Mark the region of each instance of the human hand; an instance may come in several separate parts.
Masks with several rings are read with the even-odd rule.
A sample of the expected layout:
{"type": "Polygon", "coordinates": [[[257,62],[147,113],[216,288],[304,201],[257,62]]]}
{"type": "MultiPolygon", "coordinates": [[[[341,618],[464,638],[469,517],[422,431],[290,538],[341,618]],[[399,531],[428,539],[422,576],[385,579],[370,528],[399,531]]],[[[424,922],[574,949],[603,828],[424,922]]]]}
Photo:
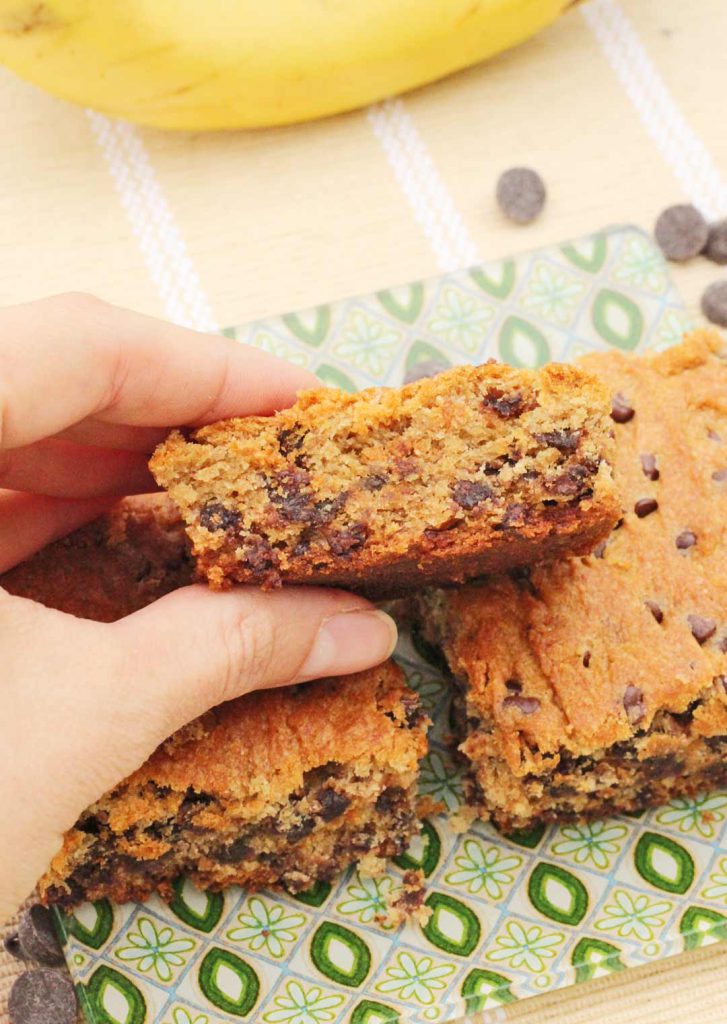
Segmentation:
{"type": "MultiPolygon", "coordinates": [[[[0,749],[5,753],[0,782],[0,921],[5,920],[34,885],[82,810],[140,765],[167,736],[209,708],[251,690],[357,671],[384,660],[397,637],[393,621],[362,599],[340,591],[290,587],[269,594],[244,587],[216,594],[203,585],[184,588],[115,623],[104,624],[78,619],[0,590],[0,749]]],[[[89,297],[69,295],[0,311],[0,556],[0,573],[106,509],[116,496],[156,489],[147,467],[148,455],[171,426],[199,425],[233,415],[265,414],[292,403],[297,390],[316,384],[315,377],[265,353],[221,337],[203,335],[113,307],[89,297]]]]}

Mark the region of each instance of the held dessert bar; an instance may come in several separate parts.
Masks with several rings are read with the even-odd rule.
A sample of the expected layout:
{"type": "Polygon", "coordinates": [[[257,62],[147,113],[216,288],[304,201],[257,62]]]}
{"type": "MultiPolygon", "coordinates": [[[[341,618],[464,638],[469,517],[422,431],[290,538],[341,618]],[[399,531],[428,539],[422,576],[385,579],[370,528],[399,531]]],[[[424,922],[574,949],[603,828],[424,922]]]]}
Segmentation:
{"type": "MultiPolygon", "coordinates": [[[[414,804],[418,759],[426,753],[426,718],[396,664],[389,662],[375,669],[343,678],[252,694],[214,709],[172,736],[141,768],[86,810],[68,834],[39,887],[44,901],[65,906],[106,896],[118,902],[144,899],[156,890],[169,897],[173,880],[184,873],[202,887],[218,888],[234,883],[253,888],[284,883],[292,892],[305,889],[356,861],[401,853],[418,824],[414,804]]],[[[191,579],[191,566],[185,534],[164,499],[129,500],[95,523],[58,542],[0,578],[8,591],[87,618],[112,621],[191,579]]]]}
{"type": "Polygon", "coordinates": [[[378,597],[395,596],[426,583],[452,583],[548,557],[588,552],[607,534],[620,513],[608,464],[612,426],[604,386],[578,368],[553,364],[537,372],[490,363],[479,367],[458,367],[397,389],[373,388],[354,395],[325,387],[302,393],[295,405],[272,416],[229,420],[198,429],[186,437],[176,431],[157,449],[150,464],[157,481],[167,489],[183,515],[200,571],[215,588],[238,582],[277,587],[281,582],[338,585],[378,597]]]}
{"type": "Polygon", "coordinates": [[[581,364],[604,380],[613,396],[612,414],[616,439],[614,476],[625,497],[625,517],[590,557],[535,567],[455,591],[429,591],[418,603],[419,626],[427,640],[441,646],[460,689],[461,749],[470,766],[469,797],[479,811],[505,829],[521,828],[537,820],[571,820],[634,810],[727,783],[727,381],[726,347],[716,333],[698,332],[677,348],[637,359],[611,352],[589,356],[581,364]]]}

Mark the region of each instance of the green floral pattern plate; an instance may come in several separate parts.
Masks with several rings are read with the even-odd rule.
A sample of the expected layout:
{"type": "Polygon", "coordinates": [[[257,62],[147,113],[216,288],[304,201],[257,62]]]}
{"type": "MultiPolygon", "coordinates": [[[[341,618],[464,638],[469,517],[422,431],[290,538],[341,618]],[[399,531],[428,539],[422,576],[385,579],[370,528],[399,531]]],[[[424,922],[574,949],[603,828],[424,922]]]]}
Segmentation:
{"type": "MultiPolygon", "coordinates": [[[[651,813],[505,836],[483,822],[456,836],[444,816],[428,820],[408,851],[375,881],[351,871],[333,885],[321,884],[296,898],[285,893],[248,894],[234,887],[221,894],[204,894],[181,881],[169,905],[156,898],[143,905],[88,904],[59,919],[71,971],[90,1024],[344,1024],[424,1024],[500,1007],[515,1000],[727,938],[727,850],[722,847],[727,819],[727,792],[717,792],[691,800],[680,799],[651,813]],[[377,919],[411,867],[424,871],[431,916],[426,926],[381,927],[377,919]]],[[[570,243],[430,280],[230,329],[228,335],[313,369],[325,383],[351,390],[372,384],[395,385],[419,361],[480,362],[492,356],[527,367],[611,345],[630,352],[676,343],[689,322],[661,258],[649,238],[634,228],[616,228],[570,243]]],[[[461,782],[444,739],[448,729],[449,695],[440,674],[403,637],[397,656],[434,719],[429,753],[422,766],[421,789],[455,811],[461,800],[461,782]]]]}

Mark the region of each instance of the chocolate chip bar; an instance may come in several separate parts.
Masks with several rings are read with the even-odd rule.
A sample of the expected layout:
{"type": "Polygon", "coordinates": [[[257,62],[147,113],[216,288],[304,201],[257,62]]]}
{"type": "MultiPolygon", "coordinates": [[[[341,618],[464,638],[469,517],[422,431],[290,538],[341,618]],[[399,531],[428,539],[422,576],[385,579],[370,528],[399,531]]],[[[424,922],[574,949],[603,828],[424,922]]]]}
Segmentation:
{"type": "MultiPolygon", "coordinates": [[[[202,887],[216,889],[234,883],[253,889],[277,884],[299,892],[364,858],[375,869],[378,858],[401,853],[418,826],[414,803],[418,759],[426,752],[426,718],[397,665],[391,662],[352,676],[252,694],[214,709],[167,740],[140,769],[82,813],[39,885],[45,902],[69,907],[85,899],[143,900],[156,890],[170,898],[175,879],[185,874],[202,887]]],[[[190,581],[192,568],[185,534],[166,500],[129,500],[95,523],[58,542],[0,578],[0,584],[12,592],[86,618],[111,621],[190,581]]]]}
{"type": "Polygon", "coordinates": [[[727,438],[727,363],[724,343],[715,332],[697,332],[678,348],[636,359],[614,351],[584,358],[582,365],[599,376],[610,389],[616,444],[614,476],[625,497],[625,514],[608,539],[588,557],[534,567],[454,591],[430,591],[417,602],[418,627],[428,641],[441,646],[457,686],[462,752],[469,766],[469,799],[479,813],[509,831],[538,821],[574,820],[639,809],[727,783],[727,438]]]}
{"type": "Polygon", "coordinates": [[[213,587],[239,582],[275,587],[283,583],[340,585],[375,597],[396,596],[427,583],[450,584],[544,558],[590,551],[610,530],[619,515],[608,462],[612,429],[605,390],[592,376],[570,366],[550,365],[537,372],[490,363],[479,367],[459,367],[396,389],[372,388],[355,395],[325,388],[302,393],[294,406],[273,416],[231,420],[198,429],[187,436],[175,431],[156,452],[150,464],[157,481],[170,492],[185,521],[199,569],[213,587]]]}

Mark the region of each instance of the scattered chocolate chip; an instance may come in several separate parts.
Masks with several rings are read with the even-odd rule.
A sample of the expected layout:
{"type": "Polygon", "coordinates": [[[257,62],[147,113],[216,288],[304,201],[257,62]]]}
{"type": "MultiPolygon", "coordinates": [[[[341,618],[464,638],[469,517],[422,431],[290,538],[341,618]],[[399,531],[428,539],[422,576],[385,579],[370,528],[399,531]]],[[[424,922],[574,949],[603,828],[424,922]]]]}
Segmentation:
{"type": "Polygon", "coordinates": [[[660,606],[655,601],[647,600],[643,603],[648,607],[657,623],[662,624],[664,617],[664,613],[660,606]]]}
{"type": "Polygon", "coordinates": [[[643,693],[641,689],[630,683],[626,688],[623,699],[623,705],[629,722],[632,726],[638,724],[643,718],[645,714],[645,709],[643,699],[643,693]]]}
{"type": "Polygon", "coordinates": [[[6,953],[15,959],[22,961],[27,959],[20,945],[20,944],[17,932],[13,932],[6,936],[3,942],[3,946],[6,953]]]}
{"type": "Polygon", "coordinates": [[[723,265],[727,264],[727,218],[724,219],[710,225],[708,238],[706,246],[704,250],[704,254],[708,259],[717,264],[723,265]]]}
{"type": "Polygon", "coordinates": [[[660,472],[656,465],[656,457],[652,454],[647,453],[641,454],[640,458],[643,474],[649,479],[655,481],[660,478],[660,472]]]}
{"type": "Polygon", "coordinates": [[[514,678],[511,678],[505,681],[505,688],[511,693],[520,693],[522,690],[522,683],[518,680],[514,678]]]}
{"type": "Polygon", "coordinates": [[[563,429],[534,435],[535,439],[539,442],[554,448],[563,453],[569,453],[573,452],[577,449],[582,433],[580,430],[572,430],[563,429]]]}
{"type": "Polygon", "coordinates": [[[365,490],[373,492],[382,489],[388,481],[388,477],[381,473],[373,473],[365,477],[362,481],[362,486],[365,490]]]}
{"type": "Polygon", "coordinates": [[[704,315],[710,322],[720,326],[727,327],[727,280],[714,282],[706,287],[701,299],[701,308],[704,315]]]}
{"type": "Polygon", "coordinates": [[[503,703],[503,707],[507,708],[511,707],[515,708],[524,715],[530,715],[536,712],[540,709],[541,703],[538,698],[516,695],[504,697],[503,703]]]}
{"type": "Polygon", "coordinates": [[[635,411],[623,394],[619,392],[614,394],[612,401],[611,417],[617,424],[624,424],[630,421],[635,415],[635,411]]]}
{"type": "Polygon", "coordinates": [[[690,259],[703,251],[707,243],[709,235],[709,226],[700,212],[692,204],[678,204],[666,208],[657,219],[654,232],[656,240],[665,256],[672,261],[682,261],[690,259]]]}
{"type": "Polygon", "coordinates": [[[346,556],[361,548],[365,543],[368,533],[368,529],[364,523],[357,523],[328,537],[328,543],[331,551],[338,556],[346,556]]]}
{"type": "Polygon", "coordinates": [[[584,652],[582,660],[583,667],[588,668],[590,664],[591,660],[591,652],[592,651],[588,650],[584,652]]]}
{"type": "Polygon", "coordinates": [[[16,979],[8,999],[8,1012],[10,1024],[73,1024],[77,1014],[77,1003],[73,983],[68,975],[50,970],[36,970],[26,972],[16,979]]]}
{"type": "Polygon", "coordinates": [[[675,542],[677,549],[682,550],[689,549],[697,543],[697,537],[692,531],[687,529],[681,532],[677,537],[675,542]]]}
{"type": "Polygon", "coordinates": [[[516,392],[506,396],[500,389],[494,388],[489,390],[483,399],[483,404],[485,408],[491,408],[500,416],[506,419],[515,418],[521,415],[525,408],[525,404],[522,395],[516,392]]]}
{"type": "Polygon", "coordinates": [[[541,212],[545,204],[546,192],[544,183],[538,172],[526,167],[513,167],[503,172],[499,177],[496,188],[496,199],[500,209],[506,217],[519,224],[531,223],[541,212]]]}
{"type": "Polygon", "coordinates": [[[634,511],[638,518],[644,518],[658,509],[658,502],[653,498],[643,498],[638,500],[637,500],[634,506],[634,511]]]}
{"type": "Polygon", "coordinates": [[[467,510],[471,510],[484,501],[493,498],[493,489],[486,483],[467,480],[461,480],[456,482],[452,486],[452,497],[456,504],[467,510]]]}
{"type": "Polygon", "coordinates": [[[702,645],[716,632],[716,621],[697,615],[688,615],[687,618],[692,634],[699,644],[702,645]]]}
{"type": "Polygon", "coordinates": [[[338,791],[330,787],[325,787],[318,791],[317,796],[318,802],[320,806],[320,816],[324,822],[328,822],[342,815],[349,806],[351,802],[350,798],[345,794],[338,791]]]}
{"type": "Polygon", "coordinates": [[[200,513],[200,525],[207,530],[211,532],[216,532],[224,530],[234,530],[238,527],[241,518],[240,513],[227,507],[220,503],[216,502],[207,504],[203,507],[200,513]]]}
{"type": "Polygon", "coordinates": [[[18,924],[18,937],[21,948],[27,958],[45,966],[57,966],[63,963],[64,959],[54,927],[52,912],[40,904],[35,904],[23,913],[18,924]]]}
{"type": "Polygon", "coordinates": [[[707,431],[707,435],[710,440],[717,442],[721,442],[721,436],[713,429],[709,428],[707,431]]]}
{"type": "Polygon", "coordinates": [[[406,369],[403,380],[403,384],[405,385],[424,378],[431,378],[450,368],[450,364],[443,360],[431,359],[427,359],[419,362],[406,369]]]}
{"type": "Polygon", "coordinates": [[[727,478],[727,468],[723,468],[712,473],[712,479],[717,482],[724,482],[727,478]]]}

